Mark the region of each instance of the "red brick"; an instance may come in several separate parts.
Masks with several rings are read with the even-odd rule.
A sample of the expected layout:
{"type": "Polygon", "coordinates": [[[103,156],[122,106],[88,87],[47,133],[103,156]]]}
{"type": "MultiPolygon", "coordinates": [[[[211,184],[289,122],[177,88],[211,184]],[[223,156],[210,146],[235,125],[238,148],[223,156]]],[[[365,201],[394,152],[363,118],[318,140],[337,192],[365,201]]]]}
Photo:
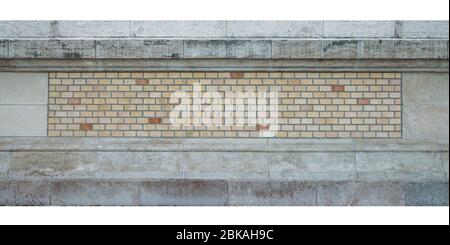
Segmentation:
{"type": "Polygon", "coordinates": [[[160,124],[161,122],[161,118],[149,118],[148,121],[150,124],[160,124]]]}
{"type": "Polygon", "coordinates": [[[244,78],[244,73],[242,72],[231,72],[230,75],[231,78],[235,79],[239,79],[244,78]]]}
{"type": "Polygon", "coordinates": [[[358,102],[359,105],[366,105],[370,104],[370,99],[359,99],[358,102]]]}
{"type": "Polygon", "coordinates": [[[68,100],[68,104],[73,105],[80,105],[81,103],[81,98],[72,98],[68,100]]]}
{"type": "Polygon", "coordinates": [[[136,85],[148,85],[149,84],[149,80],[147,79],[137,79],[136,81],[136,85]]]}
{"type": "Polygon", "coordinates": [[[257,131],[268,131],[270,129],[270,125],[265,125],[257,124],[257,131]]]}
{"type": "Polygon", "coordinates": [[[93,124],[91,123],[84,123],[80,124],[80,130],[84,131],[88,131],[93,130],[93,124]]]}
{"type": "Polygon", "coordinates": [[[332,87],[332,91],[335,92],[341,92],[345,91],[345,86],[341,85],[333,85],[332,87]]]}

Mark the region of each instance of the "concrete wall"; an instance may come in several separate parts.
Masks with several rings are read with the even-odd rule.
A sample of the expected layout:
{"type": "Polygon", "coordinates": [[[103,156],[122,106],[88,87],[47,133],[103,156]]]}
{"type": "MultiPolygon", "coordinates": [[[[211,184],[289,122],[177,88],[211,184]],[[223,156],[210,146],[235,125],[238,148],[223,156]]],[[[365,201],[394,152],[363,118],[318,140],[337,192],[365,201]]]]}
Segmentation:
{"type": "Polygon", "coordinates": [[[0,127],[0,136],[47,136],[47,115],[48,93],[48,73],[26,73],[0,72],[0,116],[1,120],[0,127]]]}

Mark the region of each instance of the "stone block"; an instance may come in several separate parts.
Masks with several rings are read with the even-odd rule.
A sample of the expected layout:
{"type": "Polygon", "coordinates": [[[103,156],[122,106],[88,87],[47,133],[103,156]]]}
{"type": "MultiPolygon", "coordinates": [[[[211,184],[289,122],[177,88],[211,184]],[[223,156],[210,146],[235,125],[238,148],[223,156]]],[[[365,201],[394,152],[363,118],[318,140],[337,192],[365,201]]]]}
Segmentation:
{"type": "Polygon", "coordinates": [[[404,104],[408,105],[412,104],[435,105],[449,105],[449,73],[402,73],[403,87],[403,100],[404,104]]]}
{"type": "Polygon", "coordinates": [[[47,21],[0,21],[0,38],[47,38],[51,36],[51,22],[47,21]]]}
{"type": "Polygon", "coordinates": [[[449,30],[448,21],[397,21],[396,33],[399,38],[417,38],[422,39],[420,38],[441,39],[449,39],[449,30]]]}
{"type": "Polygon", "coordinates": [[[320,206],[404,206],[405,204],[404,196],[405,194],[403,186],[401,183],[389,182],[319,182],[317,189],[317,205],[320,206]]]}
{"type": "Polygon", "coordinates": [[[154,138],[101,138],[98,147],[100,151],[181,151],[183,148],[183,139],[154,138]]]}
{"type": "Polygon", "coordinates": [[[0,105],[0,118],[3,118],[0,122],[0,136],[47,136],[47,105],[0,105]]]}
{"type": "Polygon", "coordinates": [[[181,152],[99,152],[98,157],[98,168],[95,174],[96,179],[158,179],[181,178],[182,174],[181,169],[181,152]]]}
{"type": "Polygon", "coordinates": [[[276,38],[317,38],[322,37],[323,21],[227,21],[227,33],[228,37],[237,38],[265,38],[269,37],[276,38]]]}
{"type": "Polygon", "coordinates": [[[334,59],[357,59],[359,56],[359,42],[356,40],[329,40],[331,41],[326,41],[322,42],[322,43],[323,55],[322,53],[323,58],[334,59]]]}
{"type": "Polygon", "coordinates": [[[11,183],[8,181],[1,181],[0,179],[0,206],[9,206],[14,205],[14,191],[12,187],[11,188],[11,183]]]}
{"type": "Polygon", "coordinates": [[[96,40],[96,58],[163,58],[161,59],[170,58],[182,58],[183,52],[183,44],[181,40],[153,40],[131,39],[111,39],[107,40],[96,40]]]}
{"type": "Polygon", "coordinates": [[[8,58],[8,40],[1,40],[0,38],[0,58],[8,58]]]}
{"type": "Polygon", "coordinates": [[[15,205],[20,206],[46,206],[50,205],[51,194],[50,193],[50,183],[46,182],[34,181],[27,181],[25,182],[20,181],[16,182],[13,182],[12,185],[14,189],[15,197],[15,205]]]}
{"type": "Polygon", "coordinates": [[[291,182],[276,182],[273,181],[269,182],[229,182],[229,205],[232,206],[316,206],[316,185],[313,183],[291,182]]]}
{"type": "Polygon", "coordinates": [[[301,181],[321,181],[356,180],[357,176],[355,165],[355,153],[303,153],[270,153],[270,179],[283,179],[301,181]]]}
{"type": "Polygon", "coordinates": [[[10,40],[9,45],[9,58],[61,58],[70,59],[91,58],[95,58],[95,40],[67,39],[51,39],[45,40],[39,39],[31,40],[21,39],[16,40],[10,40]]]}
{"type": "Polygon", "coordinates": [[[0,72],[0,104],[4,105],[5,104],[18,105],[22,104],[27,105],[47,105],[48,101],[48,73],[27,73],[5,72],[0,72]]]}
{"type": "Polygon", "coordinates": [[[354,147],[352,139],[305,139],[307,138],[299,139],[291,139],[287,138],[281,139],[272,138],[268,140],[268,148],[272,152],[354,152],[354,147]]]}
{"type": "Polygon", "coordinates": [[[356,163],[358,174],[358,180],[363,181],[421,181],[444,180],[445,176],[443,172],[441,161],[441,154],[437,152],[357,152],[356,163]]]}
{"type": "Polygon", "coordinates": [[[22,137],[18,138],[14,138],[15,146],[14,144],[13,150],[18,151],[96,151],[98,145],[99,139],[91,137],[22,137]]]}
{"type": "Polygon", "coordinates": [[[55,21],[53,25],[57,32],[55,35],[56,37],[65,38],[122,38],[129,37],[130,31],[129,25],[129,21],[55,21]]]}
{"type": "Polygon", "coordinates": [[[8,176],[8,172],[10,167],[11,161],[11,152],[0,152],[0,179],[6,179],[8,176]]]}
{"type": "Polygon", "coordinates": [[[267,139],[230,139],[218,138],[220,139],[205,138],[199,139],[201,138],[185,138],[184,141],[184,150],[189,152],[194,151],[230,152],[242,151],[245,152],[267,152],[267,139]]]}
{"type": "Polygon", "coordinates": [[[384,40],[361,40],[360,43],[361,47],[360,56],[361,59],[448,59],[448,40],[390,40],[386,39],[384,40]]]}
{"type": "Polygon", "coordinates": [[[261,59],[267,59],[271,58],[272,54],[271,55],[272,42],[269,40],[228,40],[227,43],[227,58],[241,58],[246,59],[244,58],[261,59]]]}
{"type": "Polygon", "coordinates": [[[51,205],[56,206],[134,206],[139,204],[139,183],[135,182],[105,182],[83,181],[62,181],[53,183],[52,190],[52,201],[51,205]]]}
{"type": "Polygon", "coordinates": [[[171,38],[175,37],[182,38],[211,38],[226,37],[226,21],[131,21],[130,24],[131,29],[130,32],[132,37],[136,37],[143,38],[147,37],[152,38],[171,38]]]}
{"type": "Polygon", "coordinates": [[[228,53],[227,50],[227,41],[223,40],[184,40],[184,58],[226,58],[228,53]]]}
{"type": "Polygon", "coordinates": [[[403,134],[404,138],[439,138],[448,139],[449,135],[449,105],[404,105],[403,110],[403,134]]]}
{"type": "Polygon", "coordinates": [[[14,179],[78,179],[93,178],[96,166],[97,152],[13,152],[12,158],[13,158],[12,164],[10,172],[10,177],[14,179]]]}
{"type": "Polygon", "coordinates": [[[323,41],[317,40],[273,40],[272,45],[272,58],[275,59],[315,59],[323,57],[323,41]]]}
{"type": "Polygon", "coordinates": [[[446,180],[448,183],[449,179],[449,153],[447,152],[443,153],[442,154],[442,162],[444,170],[444,172],[446,175],[446,180]]]}
{"type": "Polygon", "coordinates": [[[193,179],[268,179],[268,153],[236,152],[185,152],[183,155],[183,166],[184,178],[193,179]]]}
{"type": "Polygon", "coordinates": [[[324,37],[327,38],[395,38],[395,21],[324,21],[324,37]]]}
{"type": "Polygon", "coordinates": [[[144,205],[159,206],[163,205],[168,206],[222,206],[227,205],[228,199],[228,190],[227,183],[223,181],[156,181],[152,182],[143,182],[140,186],[140,205],[144,205]]]}
{"type": "Polygon", "coordinates": [[[448,182],[429,182],[427,183],[408,183],[405,188],[406,190],[406,206],[449,206],[449,186],[448,182]]]}

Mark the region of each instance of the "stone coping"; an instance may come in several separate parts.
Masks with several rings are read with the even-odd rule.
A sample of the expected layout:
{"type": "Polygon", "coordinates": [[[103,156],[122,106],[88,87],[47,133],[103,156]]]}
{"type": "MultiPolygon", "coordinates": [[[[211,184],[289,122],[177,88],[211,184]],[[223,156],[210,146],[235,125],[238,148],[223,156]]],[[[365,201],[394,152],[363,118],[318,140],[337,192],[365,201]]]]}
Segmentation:
{"type": "Polygon", "coordinates": [[[133,38],[139,37],[150,38],[205,38],[209,39],[220,38],[389,38],[448,39],[448,21],[0,21],[0,38],[133,38]]]}
{"type": "Polygon", "coordinates": [[[0,59],[124,59],[166,59],[170,60],[189,59],[246,59],[250,60],[281,59],[318,59],[331,60],[335,59],[344,60],[348,59],[359,60],[394,59],[394,60],[413,59],[425,60],[429,59],[448,60],[448,39],[316,39],[210,39],[206,40],[196,39],[164,39],[134,38],[132,39],[0,39],[0,59]]]}
{"type": "Polygon", "coordinates": [[[399,139],[264,139],[250,138],[246,139],[224,138],[211,139],[199,138],[181,138],[177,139],[165,138],[100,138],[78,137],[0,137],[0,151],[103,151],[158,152],[449,152],[448,139],[433,140],[399,139]]]}

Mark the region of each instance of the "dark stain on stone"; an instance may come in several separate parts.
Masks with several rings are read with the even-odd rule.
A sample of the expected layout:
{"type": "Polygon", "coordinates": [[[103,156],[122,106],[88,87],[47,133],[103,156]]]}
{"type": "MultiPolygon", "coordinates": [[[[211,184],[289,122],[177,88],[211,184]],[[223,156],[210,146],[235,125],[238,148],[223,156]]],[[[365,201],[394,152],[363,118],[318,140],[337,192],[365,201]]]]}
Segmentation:
{"type": "Polygon", "coordinates": [[[65,53],[63,54],[64,58],[69,58],[67,59],[74,58],[82,58],[82,55],[78,53],[74,52],[76,53],[65,53]]]}

